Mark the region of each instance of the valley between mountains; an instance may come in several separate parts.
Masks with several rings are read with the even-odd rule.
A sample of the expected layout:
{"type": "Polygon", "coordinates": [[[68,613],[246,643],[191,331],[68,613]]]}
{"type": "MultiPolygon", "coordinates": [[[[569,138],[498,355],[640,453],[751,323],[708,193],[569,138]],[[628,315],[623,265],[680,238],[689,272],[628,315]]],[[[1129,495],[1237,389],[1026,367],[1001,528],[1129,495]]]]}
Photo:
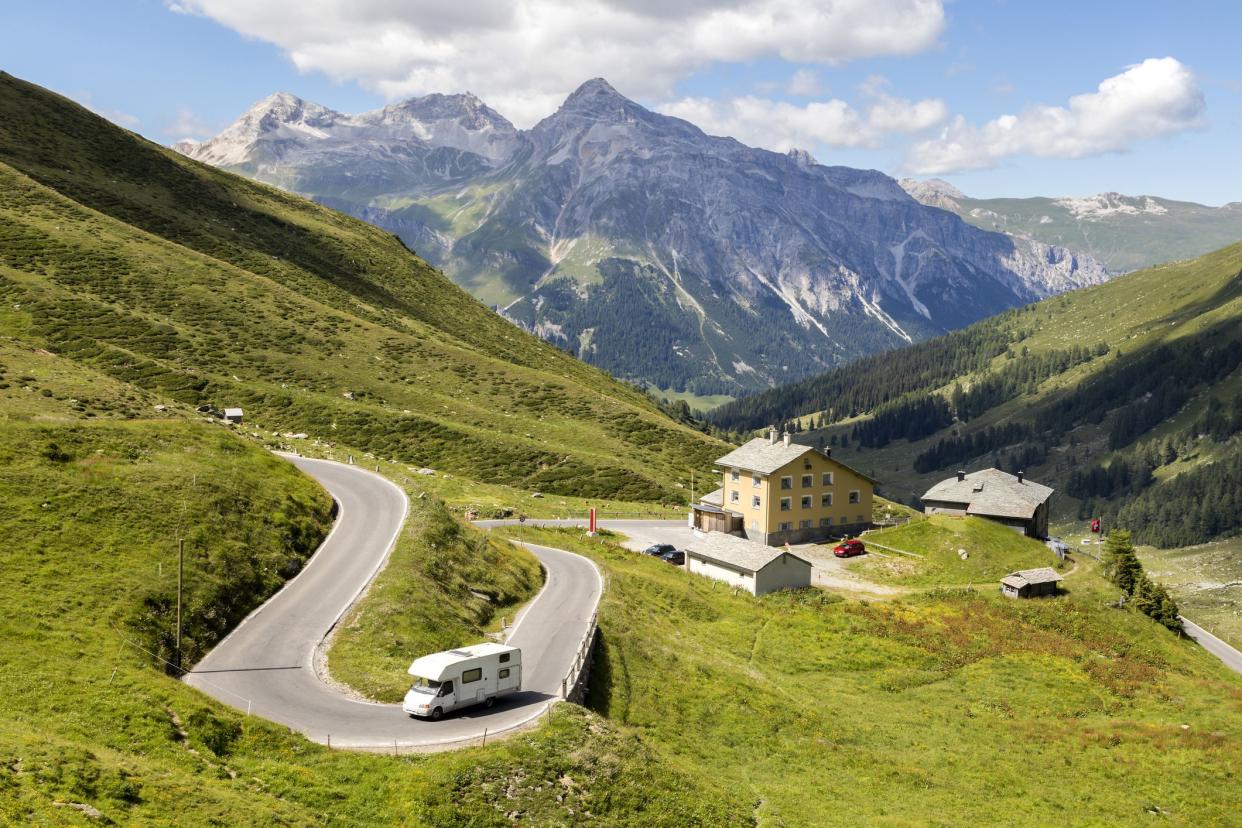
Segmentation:
{"type": "MultiPolygon", "coordinates": [[[[974,227],[946,210],[919,204],[888,177],[748,148],[638,107],[601,81],[588,82],[534,130],[518,131],[475,98],[437,95],[349,117],[283,95],[269,100],[218,141],[170,150],[42,87],[0,72],[0,530],[6,539],[0,571],[0,821],[6,824],[808,826],[831,824],[1232,824],[1242,756],[1242,678],[1150,609],[1166,581],[1187,614],[1184,559],[1224,582],[1236,565],[1242,246],[1115,277],[1087,255],[974,227]],[[369,527],[367,568],[385,563],[322,645],[327,675],[365,701],[400,698],[414,657],[504,637],[527,609],[557,595],[557,569],[540,566],[527,543],[586,558],[603,578],[581,702],[557,701],[529,728],[459,750],[428,753],[342,750],[180,680],[234,632],[250,654],[269,655],[251,612],[313,583],[335,596],[355,592],[314,573],[342,506],[276,450],[359,465],[386,478],[392,507],[369,527]],[[729,477],[716,461],[775,423],[791,435],[760,440],[774,452],[818,445],[880,486],[860,522],[885,524],[866,557],[838,560],[827,544],[798,545],[798,552],[889,589],[865,595],[837,585],[755,594],[633,550],[635,519],[665,519],[659,531],[691,535],[686,512],[729,477]],[[1119,534],[1106,550],[1076,545],[1062,561],[1042,543],[980,517],[926,516],[906,504],[930,481],[996,464],[1054,485],[1053,527],[1067,532],[1098,515],[1146,544],[1133,559],[1119,534]],[[1036,601],[1003,597],[1000,577],[1037,566],[1062,579],[1059,593],[1036,601]],[[706,421],[635,386],[734,397],[706,421]],[[604,524],[594,537],[562,522],[596,508],[604,524]],[[409,509],[390,550],[382,547],[404,501],[409,509]],[[1122,602],[1116,561],[1124,562],[1133,592],[1122,602]],[[483,532],[474,521],[531,518],[483,532]]],[[[581,603],[549,601],[522,634],[579,634],[581,603]]],[[[314,664],[255,660],[235,686],[264,686],[269,667],[309,681],[314,664]]],[[[1237,609],[1222,589],[1214,624],[1237,609]]]]}

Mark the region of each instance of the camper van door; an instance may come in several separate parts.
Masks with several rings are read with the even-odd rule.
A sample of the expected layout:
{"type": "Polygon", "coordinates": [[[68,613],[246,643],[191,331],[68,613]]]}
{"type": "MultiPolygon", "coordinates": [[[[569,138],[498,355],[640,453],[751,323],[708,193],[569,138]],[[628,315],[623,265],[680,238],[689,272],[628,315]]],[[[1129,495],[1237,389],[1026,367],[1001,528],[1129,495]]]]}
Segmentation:
{"type": "Polygon", "coordinates": [[[440,689],[438,702],[443,711],[448,712],[455,708],[456,704],[456,696],[454,690],[454,681],[448,680],[443,683],[440,689]]]}

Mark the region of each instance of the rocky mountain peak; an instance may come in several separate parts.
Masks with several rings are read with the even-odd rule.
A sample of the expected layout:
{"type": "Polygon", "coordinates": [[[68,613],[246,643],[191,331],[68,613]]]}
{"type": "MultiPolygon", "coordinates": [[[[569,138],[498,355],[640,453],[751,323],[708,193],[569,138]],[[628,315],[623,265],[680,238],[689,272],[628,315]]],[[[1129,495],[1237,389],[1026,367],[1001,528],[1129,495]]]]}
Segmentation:
{"type": "Polygon", "coordinates": [[[801,167],[806,167],[818,164],[818,162],[810,152],[804,149],[798,148],[791,148],[787,153],[788,157],[790,158],[801,167]]]}
{"type": "Polygon", "coordinates": [[[957,212],[960,206],[958,201],[967,197],[961,191],[948,182],[937,178],[922,180],[910,178],[904,178],[898,182],[901,188],[907,192],[914,199],[926,205],[957,212]]]}
{"type": "Polygon", "coordinates": [[[647,111],[621,94],[603,78],[595,78],[584,83],[569,95],[553,117],[571,115],[598,121],[616,121],[629,120],[647,111]]]}

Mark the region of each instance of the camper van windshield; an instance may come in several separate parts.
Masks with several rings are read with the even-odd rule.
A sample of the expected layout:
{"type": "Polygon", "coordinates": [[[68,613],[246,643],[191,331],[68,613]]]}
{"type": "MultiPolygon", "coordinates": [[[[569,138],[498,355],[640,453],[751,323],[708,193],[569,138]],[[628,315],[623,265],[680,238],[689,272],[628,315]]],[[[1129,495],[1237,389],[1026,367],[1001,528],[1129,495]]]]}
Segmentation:
{"type": "Polygon", "coordinates": [[[422,677],[416,677],[411,689],[415,691],[434,695],[441,686],[441,682],[427,679],[422,677]]]}

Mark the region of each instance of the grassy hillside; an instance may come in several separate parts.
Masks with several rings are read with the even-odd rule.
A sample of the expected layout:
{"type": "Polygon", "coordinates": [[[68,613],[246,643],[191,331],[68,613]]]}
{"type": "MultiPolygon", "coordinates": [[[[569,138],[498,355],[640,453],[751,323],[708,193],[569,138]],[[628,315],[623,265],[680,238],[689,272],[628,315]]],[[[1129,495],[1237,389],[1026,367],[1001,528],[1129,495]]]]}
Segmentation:
{"type": "Polygon", "coordinates": [[[647,501],[682,499],[676,484],[719,454],[719,444],[661,414],[647,397],[512,327],[408,252],[395,237],[296,197],[198,164],[105,122],[76,104],[5,74],[0,79],[0,335],[66,357],[164,404],[243,406],[251,423],[265,432],[296,432],[483,481],[557,493],[647,501]]]}
{"type": "Polygon", "coordinates": [[[414,657],[481,641],[487,629],[498,626],[502,614],[512,619],[514,610],[532,597],[542,584],[541,568],[533,555],[495,537],[467,528],[436,500],[414,498],[406,526],[385,569],[338,629],[327,657],[331,676],[375,700],[399,702],[411,684],[406,671],[414,657]]]}
{"type": "Polygon", "coordinates": [[[590,706],[639,737],[676,767],[700,774],[751,802],[759,825],[1133,824],[1157,818],[1179,825],[1223,825],[1233,821],[1237,768],[1242,759],[1242,682],[1213,658],[1134,611],[1107,608],[1112,593],[1086,568],[1069,578],[1069,594],[1053,600],[1017,601],[973,591],[937,591],[886,604],[846,602],[813,590],[754,598],[571,530],[541,530],[544,541],[585,551],[605,567],[610,581],[600,614],[603,647],[592,678],[590,706]]]}
{"type": "Polygon", "coordinates": [[[1238,463],[1242,450],[1242,371],[1242,245],[1235,245],[1195,260],[1155,267],[998,316],[943,338],[872,358],[805,382],[727,404],[712,414],[717,423],[728,428],[758,428],[765,422],[791,422],[802,442],[829,444],[842,459],[881,478],[886,495],[908,502],[954,470],[998,465],[1057,487],[1053,518],[1064,522],[1099,515],[1133,529],[1139,538],[1168,547],[1238,533],[1238,463]]]}
{"type": "MultiPolygon", "coordinates": [[[[5,597],[0,647],[0,824],[240,824],[509,825],[515,815],[529,824],[569,825],[588,812],[601,824],[744,824],[745,806],[667,766],[639,741],[578,708],[560,707],[539,730],[487,748],[436,756],[394,757],[333,752],[280,728],[224,707],[165,675],[145,649],[171,657],[177,536],[186,536],[186,656],[190,661],[296,570],[327,527],[329,501],[320,489],[291,466],[216,426],[179,422],[74,421],[57,413],[72,368],[37,391],[20,391],[40,410],[0,420],[0,531],[7,541],[0,585],[5,597]]],[[[473,607],[447,587],[441,603],[465,616],[473,607]]],[[[461,557],[476,549],[474,535],[452,541],[461,557]]]]}
{"type": "Polygon", "coordinates": [[[1140,548],[1140,556],[1151,577],[1167,587],[1173,594],[1183,614],[1237,648],[1242,649],[1242,538],[1232,538],[1223,541],[1177,549],[1140,548]]]}
{"type": "Polygon", "coordinates": [[[900,526],[866,533],[864,540],[875,554],[852,560],[850,566],[868,579],[910,586],[959,586],[995,582],[1014,570],[1057,565],[1059,560],[1043,543],[1023,536],[1000,524],[974,517],[960,518],[940,515],[917,518],[900,526]],[[899,550],[916,556],[894,554],[889,550],[899,550]],[[964,560],[960,553],[963,549],[966,553],[964,560]]]}

